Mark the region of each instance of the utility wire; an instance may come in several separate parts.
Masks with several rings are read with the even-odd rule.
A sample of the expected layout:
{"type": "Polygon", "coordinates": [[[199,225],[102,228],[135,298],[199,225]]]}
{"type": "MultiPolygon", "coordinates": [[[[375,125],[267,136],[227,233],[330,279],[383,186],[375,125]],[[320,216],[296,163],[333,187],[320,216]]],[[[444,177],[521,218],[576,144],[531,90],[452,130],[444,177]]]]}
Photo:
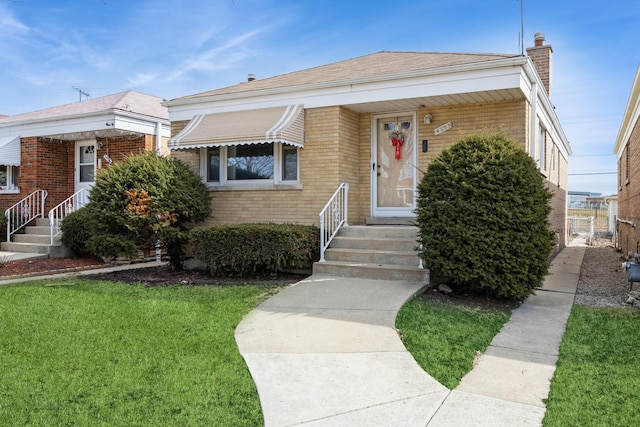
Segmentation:
{"type": "Polygon", "coordinates": [[[594,172],[576,173],[568,173],[568,175],[609,175],[613,175],[617,174],[617,171],[613,172],[594,172]]]}

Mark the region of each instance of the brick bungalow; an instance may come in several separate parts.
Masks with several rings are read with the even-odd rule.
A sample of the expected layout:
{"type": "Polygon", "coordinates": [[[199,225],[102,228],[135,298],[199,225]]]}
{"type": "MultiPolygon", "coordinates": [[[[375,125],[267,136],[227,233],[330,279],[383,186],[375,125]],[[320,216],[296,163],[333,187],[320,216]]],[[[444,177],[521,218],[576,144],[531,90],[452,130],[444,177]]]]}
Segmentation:
{"type": "Polygon", "coordinates": [[[213,192],[211,225],[256,222],[281,222],[319,224],[318,214],[342,182],[350,184],[348,224],[392,223],[414,218],[416,185],[432,159],[463,136],[483,131],[501,132],[517,141],[538,163],[541,174],[554,195],[551,228],[558,232],[558,248],[564,247],[566,239],[567,164],[571,150],[550,100],[551,46],[545,44],[544,34],[536,33],[534,47],[527,49],[528,56],[503,54],[404,52],[382,52],[264,79],[255,79],[252,75],[244,83],[174,99],[164,103],[169,109],[172,136],[169,145],[172,155],[190,164],[213,192]]]}
{"type": "Polygon", "coordinates": [[[618,156],[618,190],[617,245],[625,255],[640,252],[640,232],[637,226],[640,222],[640,199],[638,195],[640,191],[640,66],[636,73],[627,105],[623,115],[621,124],[613,152],[618,156]]]}
{"type": "MultiPolygon", "coordinates": [[[[38,191],[46,196],[43,208],[45,216],[50,209],[61,203],[78,191],[89,188],[94,184],[96,170],[123,159],[128,154],[148,150],[165,153],[170,131],[167,109],[161,105],[162,99],[133,91],[128,91],[107,96],[12,116],[0,117],[0,213],[31,194],[38,191]]],[[[24,206],[34,207],[34,203],[25,203],[24,206]]],[[[20,251],[15,246],[9,250],[20,251]]]]}

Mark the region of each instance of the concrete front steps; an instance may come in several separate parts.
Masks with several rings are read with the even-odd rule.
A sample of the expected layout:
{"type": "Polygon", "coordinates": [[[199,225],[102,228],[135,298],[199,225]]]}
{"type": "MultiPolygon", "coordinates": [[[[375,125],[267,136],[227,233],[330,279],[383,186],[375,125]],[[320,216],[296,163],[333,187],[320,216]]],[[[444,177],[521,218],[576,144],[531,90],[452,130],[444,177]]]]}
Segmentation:
{"type": "Polygon", "coordinates": [[[36,219],[36,225],[29,225],[24,228],[24,233],[17,232],[11,236],[12,241],[8,242],[1,242],[0,247],[3,251],[26,253],[33,253],[42,254],[43,257],[57,258],[61,258],[65,256],[65,251],[60,241],[59,237],[55,239],[53,246],[51,243],[49,219],[36,219]]]}
{"type": "Polygon", "coordinates": [[[313,265],[313,273],[337,276],[386,280],[397,280],[416,281],[428,283],[429,275],[426,269],[419,268],[420,262],[417,250],[417,227],[406,225],[369,225],[365,226],[352,226],[342,227],[325,252],[325,262],[318,262],[313,265]]]}

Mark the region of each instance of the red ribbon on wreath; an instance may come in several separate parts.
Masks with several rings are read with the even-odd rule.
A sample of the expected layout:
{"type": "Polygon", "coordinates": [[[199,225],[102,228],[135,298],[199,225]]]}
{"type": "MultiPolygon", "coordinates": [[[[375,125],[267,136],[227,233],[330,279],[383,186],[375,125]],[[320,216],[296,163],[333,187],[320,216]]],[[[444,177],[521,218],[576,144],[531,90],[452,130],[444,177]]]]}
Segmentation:
{"type": "Polygon", "coordinates": [[[392,137],[392,141],[391,142],[392,144],[395,148],[395,159],[400,161],[401,157],[401,148],[404,142],[404,138],[401,133],[399,135],[392,137]]]}

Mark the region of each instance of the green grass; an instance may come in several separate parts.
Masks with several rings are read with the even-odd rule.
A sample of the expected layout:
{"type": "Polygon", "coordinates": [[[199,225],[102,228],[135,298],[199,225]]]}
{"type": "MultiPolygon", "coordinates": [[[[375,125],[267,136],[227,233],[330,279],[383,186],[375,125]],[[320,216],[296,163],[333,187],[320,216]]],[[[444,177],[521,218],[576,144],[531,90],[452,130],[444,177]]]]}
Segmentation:
{"type": "Polygon", "coordinates": [[[549,397],[546,402],[547,410],[543,423],[545,427],[564,426],[622,426],[639,425],[638,406],[640,394],[640,311],[635,309],[574,306],[570,316],[560,349],[560,355],[552,382],[549,397]]]}
{"type": "Polygon", "coordinates": [[[403,337],[404,345],[423,369],[430,375],[449,389],[455,389],[464,375],[472,369],[476,351],[484,352],[493,338],[509,318],[512,311],[508,308],[473,308],[442,303],[418,297],[406,304],[399,312],[395,323],[403,337]]]}
{"type": "Polygon", "coordinates": [[[235,343],[234,329],[245,314],[275,290],[271,287],[254,285],[219,287],[185,287],[181,286],[150,288],[78,279],[69,281],[0,287],[0,425],[157,426],[257,426],[263,423],[259,401],[254,384],[235,343]]]}

